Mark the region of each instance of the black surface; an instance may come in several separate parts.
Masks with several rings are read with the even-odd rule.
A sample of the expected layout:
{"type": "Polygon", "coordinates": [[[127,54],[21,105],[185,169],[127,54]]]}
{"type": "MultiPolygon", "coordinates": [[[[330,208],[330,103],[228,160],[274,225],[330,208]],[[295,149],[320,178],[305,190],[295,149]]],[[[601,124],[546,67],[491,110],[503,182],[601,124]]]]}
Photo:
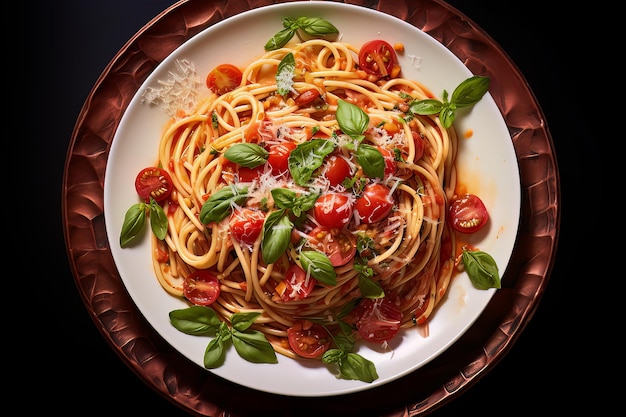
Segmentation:
{"type": "MultiPolygon", "coordinates": [[[[33,351],[26,360],[29,378],[35,385],[24,390],[33,390],[33,401],[19,403],[37,414],[58,411],[101,415],[184,416],[184,412],[158,395],[129,369],[109,346],[97,330],[80,298],[67,260],[61,217],[61,187],[66,152],[79,111],[101,72],[126,41],[173,1],[169,0],[66,0],[61,2],[46,2],[33,12],[36,22],[25,22],[30,48],[31,110],[36,110],[35,126],[26,126],[29,141],[35,150],[35,167],[27,177],[33,212],[29,214],[38,228],[44,228],[33,239],[43,239],[46,250],[37,252],[35,277],[26,277],[36,299],[37,306],[48,313],[30,346],[33,351]],[[45,335],[46,320],[53,320],[49,328],[62,333],[45,335]],[[42,391],[53,400],[41,402],[42,391]],[[55,340],[65,341],[60,347],[55,340]]],[[[573,401],[580,413],[590,404],[578,396],[586,387],[580,369],[570,358],[584,361],[589,354],[582,348],[588,336],[582,336],[580,321],[591,308],[585,300],[592,295],[580,289],[590,264],[578,261],[575,274],[570,275],[568,264],[580,250],[579,220],[593,203],[580,199],[580,192],[602,195],[602,184],[592,183],[591,170],[599,172],[599,139],[590,135],[592,126],[587,107],[578,104],[590,81],[592,93],[604,93],[594,80],[586,79],[593,64],[592,48],[582,48],[585,32],[580,30],[580,23],[593,21],[587,10],[568,11],[567,19],[560,10],[548,11],[545,3],[537,1],[511,2],[490,0],[474,1],[449,1],[492,36],[518,66],[526,78],[545,114],[555,144],[561,176],[562,194],[562,223],[558,256],[545,293],[534,316],[504,359],[464,394],[430,415],[436,417],[472,414],[485,416],[528,415],[541,410],[566,410],[573,401]]]]}

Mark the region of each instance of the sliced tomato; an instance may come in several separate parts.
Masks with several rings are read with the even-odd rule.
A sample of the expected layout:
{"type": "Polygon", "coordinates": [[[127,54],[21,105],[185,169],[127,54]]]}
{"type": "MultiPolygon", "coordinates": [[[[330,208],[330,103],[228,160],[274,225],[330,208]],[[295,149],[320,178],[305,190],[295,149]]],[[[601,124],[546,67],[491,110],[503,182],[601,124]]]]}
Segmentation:
{"type": "Polygon", "coordinates": [[[386,297],[377,299],[364,298],[360,301],[354,311],[356,319],[355,323],[359,336],[366,341],[377,342],[385,342],[391,340],[399,332],[402,317],[402,313],[396,305],[391,299],[386,297]]]}
{"type": "Polygon", "coordinates": [[[291,348],[296,354],[305,358],[317,358],[327,351],[331,343],[331,337],[322,325],[305,320],[300,320],[295,322],[288,330],[288,341],[291,348]]]}
{"type": "Polygon", "coordinates": [[[390,176],[395,174],[397,169],[394,152],[392,150],[378,146],[377,148],[382,155],[384,159],[385,163],[385,167],[384,172],[385,177],[390,176]]]}
{"type": "Polygon", "coordinates": [[[265,214],[261,211],[248,208],[238,208],[232,211],[229,221],[229,228],[232,238],[241,243],[249,245],[253,245],[258,237],[261,233],[265,219],[265,214]]]}
{"type": "Polygon", "coordinates": [[[350,220],[353,213],[353,204],[347,195],[339,193],[327,193],[318,198],[314,206],[314,216],[318,223],[322,226],[330,228],[343,228],[350,220]]]}
{"type": "Polygon", "coordinates": [[[379,183],[371,183],[366,186],[361,196],[356,200],[354,208],[354,213],[357,217],[360,223],[364,223],[369,224],[378,222],[386,218],[392,210],[394,203],[391,194],[391,190],[387,187],[379,183]]]}
{"type": "Polygon", "coordinates": [[[222,95],[231,91],[238,87],[241,83],[242,77],[243,75],[241,70],[237,67],[231,64],[220,64],[208,73],[206,80],[206,84],[209,89],[216,94],[222,95]]]}
{"type": "Polygon", "coordinates": [[[310,295],[314,288],[317,282],[316,279],[311,276],[307,277],[306,273],[299,265],[292,264],[286,272],[283,281],[277,287],[277,292],[281,295],[281,299],[285,302],[304,299],[310,295]]]}
{"type": "Polygon", "coordinates": [[[269,153],[267,161],[272,168],[272,173],[275,175],[279,175],[284,173],[288,171],[288,158],[291,153],[297,146],[295,142],[285,142],[270,146],[269,153]]]}
{"type": "Polygon", "coordinates": [[[309,233],[308,245],[326,254],[332,265],[336,267],[344,265],[353,259],[356,253],[356,238],[351,232],[344,228],[333,228],[317,227],[309,233]]]}
{"type": "Polygon", "coordinates": [[[463,195],[452,201],[449,210],[449,218],[453,228],[459,232],[464,233],[473,233],[483,228],[488,221],[489,215],[487,210],[482,200],[476,195],[468,193],[463,195]]]}
{"type": "Polygon", "coordinates": [[[359,67],[368,73],[380,77],[390,76],[394,77],[398,75],[400,71],[396,53],[392,46],[384,40],[377,39],[364,43],[361,48],[358,55],[359,63],[359,67]]]}
{"type": "Polygon", "coordinates": [[[141,170],[138,174],[135,180],[135,188],[138,194],[146,203],[149,202],[151,197],[158,202],[162,202],[169,197],[173,189],[173,182],[168,172],[161,168],[157,167],[148,167],[141,170]]]}
{"type": "Polygon", "coordinates": [[[331,186],[336,186],[342,183],[346,178],[350,178],[352,174],[350,166],[346,159],[342,156],[334,154],[328,157],[324,164],[325,168],[324,169],[323,174],[328,180],[331,186]]]}
{"type": "Polygon", "coordinates": [[[206,270],[196,270],[188,275],[183,282],[183,294],[191,303],[198,305],[209,305],[215,302],[219,296],[221,291],[219,280],[210,272],[206,270]]]}
{"type": "Polygon", "coordinates": [[[239,167],[237,175],[239,182],[251,182],[259,178],[263,174],[264,170],[264,165],[261,165],[254,168],[243,167],[239,167]]]}

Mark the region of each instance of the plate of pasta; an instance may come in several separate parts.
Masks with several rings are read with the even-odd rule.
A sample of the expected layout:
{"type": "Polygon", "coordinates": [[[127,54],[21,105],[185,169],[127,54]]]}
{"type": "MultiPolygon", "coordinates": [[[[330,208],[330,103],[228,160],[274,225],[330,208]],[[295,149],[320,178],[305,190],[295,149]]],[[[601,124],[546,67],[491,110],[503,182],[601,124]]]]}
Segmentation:
{"type": "Polygon", "coordinates": [[[107,162],[104,185],[105,222],[114,261],[128,293],[146,320],[173,348],[200,367],[234,383],[260,391],[291,396],[330,396],[366,390],[410,374],[444,352],[477,320],[497,290],[516,243],[520,213],[520,181],[516,155],[506,124],[489,91],[489,78],[469,71],[462,61],[432,37],[398,18],[359,6],[328,2],[298,2],[259,7],[224,20],[191,37],[158,65],[135,94],[117,127],[107,162]]]}

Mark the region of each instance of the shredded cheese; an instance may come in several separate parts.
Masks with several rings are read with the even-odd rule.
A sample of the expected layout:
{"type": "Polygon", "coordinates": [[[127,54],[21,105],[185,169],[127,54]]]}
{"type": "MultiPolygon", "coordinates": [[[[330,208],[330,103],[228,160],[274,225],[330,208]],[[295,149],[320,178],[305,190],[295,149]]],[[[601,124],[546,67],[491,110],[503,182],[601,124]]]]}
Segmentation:
{"type": "Polygon", "coordinates": [[[147,87],[142,94],[142,103],[147,102],[148,104],[162,107],[168,115],[175,118],[180,116],[180,110],[191,113],[195,107],[198,100],[199,90],[201,82],[194,65],[190,60],[175,60],[176,67],[176,71],[170,71],[168,80],[158,80],[159,87],[147,87]]]}

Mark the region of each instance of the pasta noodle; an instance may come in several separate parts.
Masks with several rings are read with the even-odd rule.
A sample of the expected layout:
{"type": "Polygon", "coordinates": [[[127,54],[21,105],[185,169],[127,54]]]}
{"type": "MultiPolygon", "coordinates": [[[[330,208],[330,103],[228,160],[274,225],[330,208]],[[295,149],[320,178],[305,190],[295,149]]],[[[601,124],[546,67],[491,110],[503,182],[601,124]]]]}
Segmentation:
{"type": "Polygon", "coordinates": [[[348,43],[314,39],[268,52],[244,68],[241,84],[231,92],[202,98],[193,112],[178,112],[163,131],[158,150],[158,164],[170,173],[175,189],[164,210],[168,213],[168,231],[164,241],[152,236],[154,269],[159,283],[172,295],[182,297],[184,277],[199,269],[212,271],[220,282],[220,296],[211,306],[225,321],[238,312],[261,312],[253,327],[264,333],[276,351],[290,357],[296,356],[286,343],[287,331],[294,321],[304,318],[333,317],[346,304],[361,297],[359,259],[372,271],[371,278],[397,306],[402,313],[401,327],[406,328],[425,323],[446,294],[454,269],[455,239],[445,219],[446,203],[452,196],[456,183],[455,163],[457,136],[453,128],[444,128],[437,115],[425,116],[408,113],[408,101],[434,97],[427,88],[416,81],[397,76],[378,79],[370,77],[358,65],[358,48],[348,43]],[[262,248],[263,233],[250,244],[234,240],[229,227],[230,217],[203,225],[200,214],[206,200],[225,187],[247,186],[247,200],[232,205],[233,209],[247,207],[266,216],[279,210],[270,190],[281,187],[306,197],[314,190],[321,196],[335,194],[344,195],[352,206],[368,183],[385,185],[393,202],[391,212],[380,221],[368,222],[353,215],[343,228],[351,233],[359,243],[368,242],[369,246],[346,264],[335,266],[336,285],[318,282],[306,298],[285,299],[283,279],[287,270],[293,264],[302,266],[301,251],[306,248],[316,250],[322,248],[311,243],[311,233],[319,224],[319,219],[309,210],[293,222],[292,240],[273,264],[264,262],[262,248]],[[288,172],[277,175],[267,163],[257,170],[258,177],[245,182],[239,166],[226,158],[224,153],[235,144],[250,143],[266,147],[288,142],[298,145],[313,139],[323,139],[334,143],[333,155],[341,156],[348,162],[352,179],[363,180],[351,184],[330,185],[323,166],[314,170],[307,185],[298,185],[288,172]],[[354,154],[355,141],[339,128],[336,113],[341,100],[365,110],[369,122],[362,142],[392,155],[395,170],[381,178],[368,178],[354,154]],[[294,55],[296,70],[290,90],[299,94],[279,94],[275,76],[280,63],[289,52],[294,55]],[[297,95],[314,89],[323,100],[299,105],[297,95]],[[167,261],[163,261],[162,253],[168,253],[167,261]]]}

